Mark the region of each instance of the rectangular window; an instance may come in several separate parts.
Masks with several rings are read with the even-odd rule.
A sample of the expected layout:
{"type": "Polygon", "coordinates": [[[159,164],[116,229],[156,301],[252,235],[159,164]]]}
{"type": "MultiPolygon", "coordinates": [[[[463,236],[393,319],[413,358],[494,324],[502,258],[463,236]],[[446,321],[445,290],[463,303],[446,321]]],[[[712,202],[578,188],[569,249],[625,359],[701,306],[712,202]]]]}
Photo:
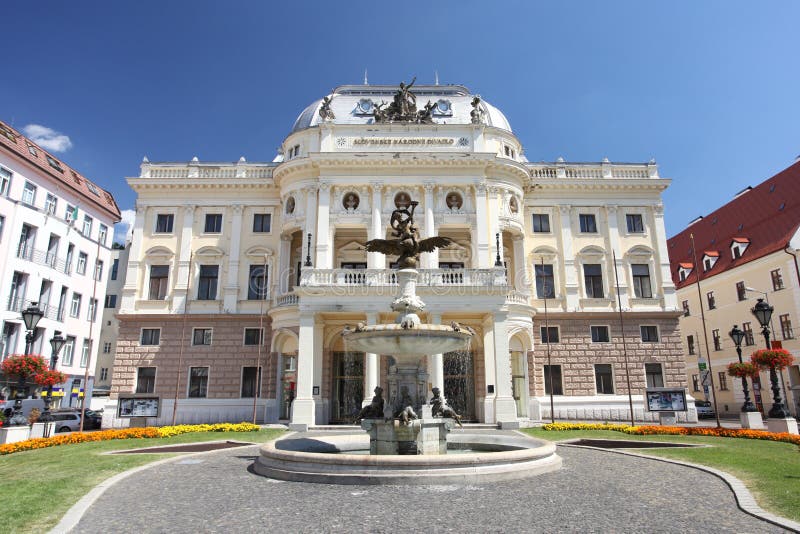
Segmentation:
{"type": "Polygon", "coordinates": [[[241,396],[243,398],[261,397],[261,368],[251,367],[244,367],[242,373],[241,396]]]}
{"type": "Polygon", "coordinates": [[[65,221],[69,223],[70,222],[74,221],[77,217],[77,207],[67,204],[65,214],[65,221]]]}
{"type": "Polygon", "coordinates": [[[653,325],[640,325],[641,338],[642,342],[658,342],[658,331],[657,326],[653,325]]]}
{"type": "Polygon", "coordinates": [[[645,363],[646,385],[647,388],[651,388],[664,387],[664,383],[662,365],[659,363],[645,363]]]}
{"type": "Polygon", "coordinates": [[[634,293],[637,298],[652,298],[652,293],[651,282],[649,272],[649,266],[646,264],[631,264],[633,280],[634,293]]]}
{"type": "Polygon", "coordinates": [[[715,300],[714,296],[713,291],[707,293],[707,299],[708,309],[711,310],[715,309],[715,300]]]}
{"type": "Polygon", "coordinates": [[[204,233],[221,233],[222,227],[222,214],[205,214],[205,220],[204,233]]]}
{"type": "Polygon", "coordinates": [[[249,346],[256,346],[260,344],[263,338],[263,330],[259,328],[244,328],[244,345],[249,346]]]}
{"type": "Polygon", "coordinates": [[[0,216],[0,240],[2,239],[2,235],[4,227],[5,219],[5,217],[1,215],[0,216]]]}
{"type": "Polygon", "coordinates": [[[271,229],[271,214],[254,214],[253,225],[253,233],[269,233],[271,229]]]}
{"type": "Polygon", "coordinates": [[[692,384],[693,390],[694,392],[698,392],[700,390],[699,385],[699,375],[693,373],[692,378],[692,384]]]}
{"type": "Polygon", "coordinates": [[[533,230],[534,233],[547,233],[551,232],[550,227],[549,214],[537,214],[535,212],[532,216],[533,230]]]}
{"type": "Polygon", "coordinates": [[[602,276],[600,264],[587,264],[583,265],[584,271],[586,294],[588,298],[602,298],[604,297],[602,276]]]}
{"type": "Polygon", "coordinates": [[[776,269],[771,271],[770,272],[773,289],[776,291],[784,288],[784,285],[780,269],[776,269]]]}
{"type": "Polygon", "coordinates": [[[73,358],[76,339],[74,336],[67,336],[63,349],[62,358],[62,362],[64,366],[72,366],[73,362],[73,358]]]}
{"type": "Polygon", "coordinates": [[[546,327],[541,325],[540,329],[541,343],[559,343],[559,331],[558,327],[554,326],[546,327]]]}
{"type": "Polygon", "coordinates": [[[536,285],[536,289],[538,298],[555,298],[554,276],[553,271],[553,265],[543,264],[545,265],[539,264],[534,266],[536,285]]]}
{"type": "Polygon", "coordinates": [[[138,367],[137,372],[136,393],[154,393],[155,389],[156,367],[138,367]]]}
{"type": "Polygon", "coordinates": [[[747,299],[747,295],[745,287],[745,283],[742,281],[740,281],[736,283],[736,289],[738,301],[742,301],[747,299]]]}
{"type": "Polygon", "coordinates": [[[141,339],[140,344],[144,346],[156,346],[160,344],[160,336],[161,328],[143,328],[141,332],[141,339]]]}
{"type": "Polygon", "coordinates": [[[0,167],[0,196],[7,196],[9,191],[10,187],[11,172],[4,168],[0,167]]]}
{"type": "Polygon", "coordinates": [[[53,194],[47,193],[46,197],[45,208],[45,212],[49,215],[55,215],[56,211],[57,203],[57,199],[53,194]]]}
{"type": "Polygon", "coordinates": [[[692,335],[688,335],[687,338],[688,354],[690,355],[694,355],[695,353],[695,343],[694,336],[692,335]]]}
{"type": "Polygon", "coordinates": [[[104,224],[100,224],[99,227],[98,240],[101,245],[105,245],[106,243],[108,231],[108,227],[104,224]]]}
{"type": "Polygon", "coordinates": [[[155,233],[172,233],[173,230],[174,216],[173,214],[157,214],[156,220],[155,233]]]}
{"type": "Polygon", "coordinates": [[[78,318],[80,314],[81,302],[82,298],[81,294],[73,293],[72,298],[70,310],[70,316],[74,318],[78,318]]]}
{"type": "Polygon", "coordinates": [[[264,265],[250,265],[248,288],[248,300],[264,300],[267,298],[268,288],[268,268],[264,265]]]}
{"type": "Polygon", "coordinates": [[[152,265],[150,268],[150,279],[148,300],[163,300],[166,298],[168,290],[168,283],[169,265],[152,265]]]}
{"type": "Polygon", "coordinates": [[[119,267],[119,259],[115,258],[113,261],[112,265],[112,269],[110,279],[113,280],[117,280],[119,267]]]}
{"type": "Polygon", "coordinates": [[[719,389],[723,391],[724,391],[728,390],[727,379],[727,372],[723,371],[719,372],[718,373],[718,381],[719,389]]]}
{"type": "Polygon", "coordinates": [[[62,173],[64,172],[63,169],[58,161],[53,158],[49,155],[45,154],[45,156],[47,160],[51,167],[52,167],[56,170],[62,173]]]}
{"type": "Polygon", "coordinates": [[[102,281],[102,277],[104,264],[102,260],[96,260],[94,278],[94,280],[101,281],[102,281]]]}
{"type": "Polygon", "coordinates": [[[688,300],[683,300],[682,303],[683,313],[685,317],[690,316],[690,311],[689,304],[688,300]]]}
{"type": "Polygon", "coordinates": [[[714,347],[714,351],[718,351],[722,350],[721,345],[721,341],[720,334],[718,329],[714,329],[713,331],[712,329],[712,335],[714,347]]]}
{"type": "Polygon", "coordinates": [[[37,188],[35,185],[29,182],[26,182],[23,191],[22,198],[22,202],[30,206],[33,206],[35,201],[35,196],[37,188]]]}
{"type": "Polygon", "coordinates": [[[191,367],[190,370],[188,398],[203,398],[207,397],[208,377],[209,367],[191,367]]]}
{"type": "Polygon", "coordinates": [[[212,345],[212,328],[193,328],[192,345],[212,345]]]}
{"type": "Polygon", "coordinates": [[[104,342],[103,351],[104,354],[109,354],[111,351],[112,343],[110,342],[104,342]]]}
{"type": "Polygon", "coordinates": [[[597,233],[596,219],[594,214],[579,214],[579,224],[581,233],[597,233]]]}
{"type": "Polygon", "coordinates": [[[563,395],[563,386],[561,365],[543,365],[545,388],[545,394],[548,395],[552,393],[554,395],[563,395]]]}
{"type": "Polygon", "coordinates": [[[746,346],[750,346],[754,345],[754,337],[751,322],[744,322],[742,325],[742,329],[745,335],[744,340],[746,346]]]}
{"type": "Polygon", "coordinates": [[[85,252],[79,252],[79,254],[76,268],[76,272],[79,274],[84,275],[86,271],[88,256],[85,252]]]}
{"type": "Polygon", "coordinates": [[[84,215],[84,219],[83,223],[82,234],[86,237],[90,237],[92,229],[93,222],[93,218],[88,215],[84,215]]]}
{"type": "Polygon", "coordinates": [[[91,350],[91,341],[87,339],[83,343],[80,364],[80,368],[86,368],[88,364],[91,350]]]}
{"type": "Polygon", "coordinates": [[[105,300],[104,307],[108,309],[111,309],[116,308],[117,299],[117,295],[116,294],[106,295],[105,300]]]}
{"type": "Polygon", "coordinates": [[[627,228],[628,233],[644,233],[643,219],[641,214],[626,214],[626,218],[627,228]]]}
{"type": "Polygon", "coordinates": [[[200,270],[197,300],[215,300],[217,293],[217,286],[219,266],[215,265],[201,265],[200,270]]]}
{"type": "Polygon", "coordinates": [[[102,382],[103,381],[107,381],[108,379],[108,368],[101,368],[99,380],[102,382]]]}
{"type": "Polygon", "coordinates": [[[782,334],[784,340],[790,339],[794,339],[792,326],[789,314],[779,315],[782,334]]]}
{"type": "Polygon", "coordinates": [[[592,342],[610,342],[609,331],[609,326],[590,326],[590,329],[592,342]]]}
{"type": "Polygon", "coordinates": [[[594,364],[595,372],[597,394],[614,394],[612,367],[611,364],[594,364]]]}
{"type": "Polygon", "coordinates": [[[90,299],[89,304],[87,316],[87,321],[92,322],[96,320],[97,314],[97,299],[90,299]]]}

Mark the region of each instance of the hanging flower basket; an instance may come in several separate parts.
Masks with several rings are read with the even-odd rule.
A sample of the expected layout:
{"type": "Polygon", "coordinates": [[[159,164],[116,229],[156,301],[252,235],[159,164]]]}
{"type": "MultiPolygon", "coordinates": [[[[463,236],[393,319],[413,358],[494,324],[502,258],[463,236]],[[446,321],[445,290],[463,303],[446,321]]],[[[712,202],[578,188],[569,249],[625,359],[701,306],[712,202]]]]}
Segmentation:
{"type": "Polygon", "coordinates": [[[51,387],[66,382],[67,378],[67,374],[54,370],[47,370],[35,375],[33,379],[36,384],[45,387],[51,387]]]}
{"type": "Polygon", "coordinates": [[[757,365],[749,362],[743,363],[731,363],[727,365],[728,375],[734,377],[743,378],[754,377],[759,374],[759,369],[757,365]]]}
{"type": "Polygon", "coordinates": [[[756,365],[762,368],[775,368],[776,370],[780,370],[791,365],[794,359],[791,353],[785,349],[762,349],[754,352],[751,356],[751,362],[756,365]]]}
{"type": "Polygon", "coordinates": [[[48,367],[43,357],[39,355],[21,355],[17,354],[11,356],[2,362],[2,370],[5,375],[25,379],[46,371],[48,367]]]}

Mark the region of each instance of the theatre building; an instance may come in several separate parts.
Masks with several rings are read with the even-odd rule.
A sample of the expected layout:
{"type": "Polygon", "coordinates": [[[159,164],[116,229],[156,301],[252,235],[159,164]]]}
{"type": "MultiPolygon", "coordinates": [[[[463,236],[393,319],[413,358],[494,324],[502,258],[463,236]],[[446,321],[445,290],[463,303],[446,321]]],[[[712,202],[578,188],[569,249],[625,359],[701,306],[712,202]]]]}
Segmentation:
{"type": "MultiPolygon", "coordinates": [[[[431,384],[442,383],[447,402],[468,421],[518,423],[550,419],[550,392],[557,418],[625,421],[629,416],[628,382],[637,418],[653,419],[641,400],[646,386],[687,387],[677,304],[667,251],[661,194],[671,181],[660,177],[655,163],[531,163],[502,112],[459,85],[412,86],[343,85],[302,111],[272,162],[142,162],[140,175],[127,180],[137,194],[135,225],[121,301],[109,416],[116,413],[117,398],[158,398],[159,412],[148,423],[248,420],[294,423],[297,427],[349,422],[380,384],[389,403],[405,388],[418,405],[431,396],[431,384]],[[415,218],[422,237],[447,236],[454,244],[422,256],[417,293],[427,305],[421,320],[430,323],[460,323],[476,331],[468,350],[427,357],[410,366],[387,356],[349,351],[340,334],[346,325],[394,323],[390,303],[397,290],[392,258],[365,250],[366,240],[390,237],[390,214],[416,200],[415,218]]],[[[693,404],[680,418],[695,419],[693,404]]],[[[114,418],[117,426],[129,424],[130,419],[114,418]]]]}

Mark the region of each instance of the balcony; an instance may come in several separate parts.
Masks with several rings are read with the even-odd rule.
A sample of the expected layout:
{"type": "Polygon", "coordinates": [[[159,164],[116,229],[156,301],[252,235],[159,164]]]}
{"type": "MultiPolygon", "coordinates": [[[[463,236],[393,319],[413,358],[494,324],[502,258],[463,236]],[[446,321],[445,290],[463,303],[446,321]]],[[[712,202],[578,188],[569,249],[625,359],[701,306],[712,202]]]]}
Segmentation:
{"type": "Polygon", "coordinates": [[[291,292],[278,296],[276,299],[276,307],[281,307],[296,306],[299,301],[299,297],[295,293],[291,292]]]}
{"type": "Polygon", "coordinates": [[[20,246],[17,253],[17,257],[39,265],[43,265],[64,273],[70,274],[69,268],[65,261],[57,258],[55,253],[41,250],[37,250],[32,247],[28,247],[20,246]]]}
{"type": "MultiPolygon", "coordinates": [[[[303,269],[299,287],[338,287],[345,286],[380,287],[397,286],[395,271],[390,269],[303,269]]],[[[417,287],[476,287],[508,289],[506,274],[504,268],[493,268],[489,269],[420,269],[417,287]]]]}
{"type": "MultiPolygon", "coordinates": [[[[37,302],[18,297],[10,297],[8,303],[7,310],[20,313],[27,308],[35,304],[37,302]]],[[[55,321],[63,322],[65,309],[59,311],[57,306],[47,305],[42,306],[37,304],[44,314],[43,317],[55,321]]]]}

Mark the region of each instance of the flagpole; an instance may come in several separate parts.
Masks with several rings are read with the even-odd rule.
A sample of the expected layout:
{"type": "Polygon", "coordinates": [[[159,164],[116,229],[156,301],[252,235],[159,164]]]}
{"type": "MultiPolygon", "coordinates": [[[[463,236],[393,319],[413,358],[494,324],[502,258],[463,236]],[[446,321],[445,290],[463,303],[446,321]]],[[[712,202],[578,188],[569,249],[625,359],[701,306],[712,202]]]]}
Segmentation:
{"type": "Polygon", "coordinates": [[[617,295],[619,318],[621,332],[623,352],[629,401],[630,415],[631,426],[635,426],[634,413],[632,398],[632,394],[630,378],[629,365],[626,347],[626,340],[624,331],[623,310],[622,312],[621,298],[615,252],[612,249],[612,257],[614,269],[616,291],[617,295]]]}
{"type": "Polygon", "coordinates": [[[181,378],[185,339],[185,334],[188,315],[188,310],[190,295],[190,287],[192,268],[193,250],[190,250],[189,263],[187,271],[187,285],[184,306],[182,326],[179,349],[179,356],[176,376],[176,380],[172,418],[172,425],[176,425],[176,417],[181,378]]]}

